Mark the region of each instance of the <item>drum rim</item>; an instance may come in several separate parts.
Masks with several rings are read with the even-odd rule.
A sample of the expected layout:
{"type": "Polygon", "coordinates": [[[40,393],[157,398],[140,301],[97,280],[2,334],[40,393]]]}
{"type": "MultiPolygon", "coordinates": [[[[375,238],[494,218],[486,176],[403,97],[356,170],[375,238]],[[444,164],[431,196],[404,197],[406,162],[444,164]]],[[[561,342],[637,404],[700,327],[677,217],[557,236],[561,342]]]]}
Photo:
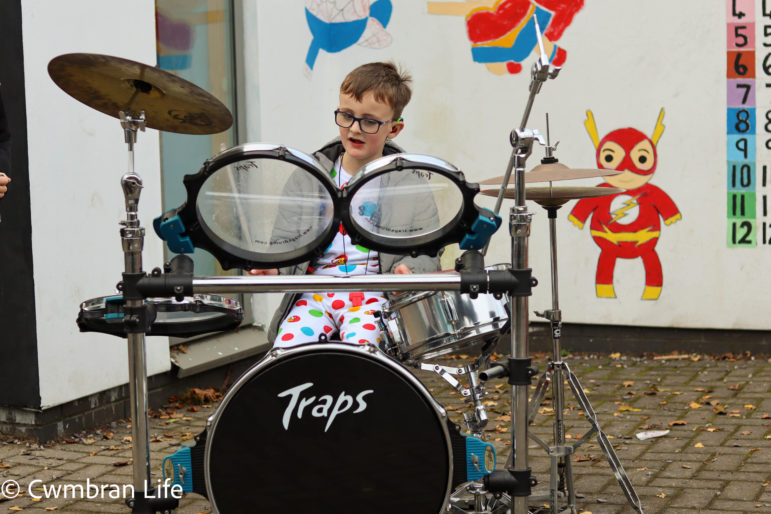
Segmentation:
{"type": "MultiPolygon", "coordinates": [[[[243,321],[243,310],[239,302],[235,299],[219,295],[197,294],[185,297],[180,302],[169,298],[145,298],[145,303],[153,306],[149,310],[154,319],[145,335],[152,336],[188,337],[236,328],[243,321]],[[213,313],[217,316],[194,320],[190,319],[160,320],[155,316],[160,312],[165,313],[183,312],[204,313],[213,313]],[[197,309],[201,306],[206,308],[202,311],[197,309]]],[[[107,309],[106,300],[112,298],[120,302],[122,310],[126,298],[121,294],[97,297],[81,302],[78,316],[76,321],[82,332],[95,332],[122,337],[126,337],[123,321],[113,324],[104,318],[107,309]]]]}
{"type": "Polygon", "coordinates": [[[284,145],[269,143],[253,143],[240,144],[227,149],[206,160],[198,172],[184,177],[183,182],[187,192],[186,202],[176,209],[164,214],[163,219],[179,216],[186,229],[184,234],[189,237],[194,247],[205,249],[217,259],[224,269],[231,269],[237,267],[245,269],[285,267],[310,260],[319,252],[319,248],[326,248],[337,232],[336,214],[332,216],[328,226],[310,243],[300,248],[283,253],[269,254],[248,251],[225,241],[214,232],[201,217],[197,200],[201,189],[208,178],[222,168],[235,162],[257,158],[263,158],[283,161],[302,169],[312,175],[326,191],[334,203],[339,193],[336,185],[329,174],[313,156],[284,145]]]}
{"type": "Polygon", "coordinates": [[[290,348],[274,349],[240,376],[227,391],[214,413],[207,419],[206,428],[207,435],[203,461],[205,486],[208,498],[215,512],[219,512],[215,496],[211,488],[210,474],[211,448],[217,426],[226,407],[241,388],[257,374],[284,358],[297,354],[310,353],[317,351],[327,352],[340,351],[344,353],[350,352],[371,357],[383,364],[404,378],[421,393],[436,416],[445,439],[446,454],[448,461],[448,468],[447,485],[439,514],[443,512],[448,503],[452,489],[452,480],[454,469],[452,443],[447,425],[448,419],[447,413],[443,406],[437,402],[426,386],[405,367],[382,353],[375,345],[367,344],[356,344],[340,342],[330,342],[328,343],[311,343],[300,345],[290,348]]]}
{"type": "Polygon", "coordinates": [[[426,154],[398,153],[378,158],[365,165],[354,174],[342,192],[343,203],[340,214],[341,220],[354,243],[379,251],[394,253],[408,253],[436,255],[440,249],[448,244],[460,242],[481,212],[474,202],[474,198],[479,191],[479,184],[467,182],[462,171],[450,163],[440,158],[426,154]],[[370,181],[385,174],[405,169],[420,169],[436,173],[447,178],[456,185],[462,197],[462,206],[450,222],[427,234],[413,237],[387,237],[368,232],[357,224],[351,214],[351,202],[355,197],[356,193],[370,181]]]}
{"type": "MultiPolygon", "coordinates": [[[[199,303],[203,303],[222,312],[237,311],[241,310],[240,302],[236,299],[216,294],[197,293],[191,296],[184,296],[182,302],[172,298],[158,297],[151,297],[145,298],[145,302],[149,302],[153,304],[159,312],[176,312],[176,310],[168,308],[178,305],[193,305],[199,303]]],[[[119,298],[124,299],[122,294],[118,293],[113,295],[107,295],[99,297],[95,297],[81,302],[80,309],[90,312],[94,310],[102,309],[106,307],[105,299],[112,298],[119,298]]]]}

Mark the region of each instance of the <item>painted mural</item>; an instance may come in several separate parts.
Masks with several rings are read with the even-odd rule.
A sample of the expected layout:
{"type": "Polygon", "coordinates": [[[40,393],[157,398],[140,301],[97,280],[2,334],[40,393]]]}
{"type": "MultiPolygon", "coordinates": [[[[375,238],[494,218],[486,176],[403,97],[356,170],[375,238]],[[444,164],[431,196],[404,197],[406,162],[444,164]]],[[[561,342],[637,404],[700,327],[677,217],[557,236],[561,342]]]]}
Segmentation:
{"type": "Polygon", "coordinates": [[[307,0],[305,12],[307,22],[312,38],[305,60],[306,72],[311,72],[314,68],[316,60],[321,50],[330,53],[340,52],[356,44],[373,49],[382,48],[391,44],[393,38],[385,29],[389,24],[393,8],[391,0],[307,0]]]}
{"type": "Polygon", "coordinates": [[[663,119],[665,109],[661,109],[654,131],[650,138],[637,129],[629,127],[614,130],[600,140],[592,112],[588,110],[585,125],[595,147],[597,164],[600,168],[618,170],[621,174],[603,178],[605,182],[597,187],[617,187],[625,191],[611,195],[579,200],[569,215],[569,219],[581,230],[591,215],[590,234],[600,249],[595,281],[597,298],[616,298],[613,284],[616,259],[641,259],[645,273],[645,283],[642,298],[646,300],[655,300],[659,298],[663,284],[662,266],[655,248],[661,233],[661,218],[667,226],[682,218],[680,211],[668,194],[658,187],[649,183],[658,167],[656,146],[664,130],[663,119]]]}
{"type": "Polygon", "coordinates": [[[536,31],[539,30],[543,36],[544,51],[553,65],[560,66],[566,62],[567,50],[555,44],[570,25],[575,15],[583,6],[583,0],[467,0],[463,2],[441,1],[428,1],[428,14],[465,16],[467,33],[471,45],[471,54],[474,61],[485,65],[490,72],[500,75],[507,74],[518,74],[522,69],[522,63],[533,53],[540,54],[536,31]]]}

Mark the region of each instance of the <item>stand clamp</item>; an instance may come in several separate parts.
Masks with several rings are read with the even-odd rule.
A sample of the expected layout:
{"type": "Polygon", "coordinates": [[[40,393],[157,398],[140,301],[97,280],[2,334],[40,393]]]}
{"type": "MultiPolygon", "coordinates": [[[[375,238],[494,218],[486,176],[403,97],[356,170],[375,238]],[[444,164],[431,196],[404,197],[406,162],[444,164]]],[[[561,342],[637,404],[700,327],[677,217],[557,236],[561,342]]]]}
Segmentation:
{"type": "Polygon", "coordinates": [[[495,364],[479,374],[479,378],[484,381],[496,378],[504,377],[508,377],[508,384],[513,385],[530,386],[532,381],[532,377],[538,374],[538,369],[532,366],[532,357],[526,357],[524,358],[508,358],[507,365],[499,364],[495,364]]]}
{"type": "Polygon", "coordinates": [[[537,480],[531,476],[531,468],[523,470],[498,470],[484,477],[483,481],[486,489],[498,497],[503,493],[507,493],[514,497],[526,497],[531,495],[531,489],[537,484],[537,480]]]}

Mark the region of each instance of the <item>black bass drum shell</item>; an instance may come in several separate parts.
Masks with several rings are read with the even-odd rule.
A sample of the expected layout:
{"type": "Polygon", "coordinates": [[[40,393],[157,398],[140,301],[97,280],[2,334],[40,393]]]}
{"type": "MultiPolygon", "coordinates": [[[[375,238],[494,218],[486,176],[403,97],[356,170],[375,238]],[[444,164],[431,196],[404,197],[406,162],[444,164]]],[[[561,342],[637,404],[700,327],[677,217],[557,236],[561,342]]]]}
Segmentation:
{"type": "Polygon", "coordinates": [[[439,410],[425,387],[407,370],[370,346],[332,343],[321,345],[306,345],[281,352],[277,358],[269,356],[251,368],[235,383],[210,421],[205,460],[208,498],[220,513],[256,512],[265,513],[337,513],[341,512],[419,514],[442,512],[449,496],[452,473],[452,455],[444,412],[439,410]]]}

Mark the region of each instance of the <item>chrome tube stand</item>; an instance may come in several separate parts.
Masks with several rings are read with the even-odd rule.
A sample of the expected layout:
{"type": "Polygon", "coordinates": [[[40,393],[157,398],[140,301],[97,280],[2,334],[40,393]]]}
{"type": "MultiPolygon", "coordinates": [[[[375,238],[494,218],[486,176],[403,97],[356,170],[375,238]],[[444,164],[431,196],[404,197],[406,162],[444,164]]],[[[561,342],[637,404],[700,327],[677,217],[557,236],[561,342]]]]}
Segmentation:
{"type": "Polygon", "coordinates": [[[556,213],[561,205],[548,205],[543,207],[548,211],[550,239],[552,309],[535,313],[550,322],[551,330],[553,357],[546,370],[539,380],[529,410],[528,422],[532,422],[550,384],[554,409],[553,434],[553,446],[549,446],[532,433],[528,436],[546,450],[550,458],[550,479],[549,496],[550,512],[555,514],[560,512],[560,490],[567,489],[567,506],[572,514],[576,512],[576,498],[570,457],[578,446],[588,439],[593,433],[597,433],[597,440],[607,459],[630,505],[638,512],[643,513],[640,501],[610,442],[599,426],[596,415],[578,379],[561,357],[562,314],[559,307],[556,226],[556,213]],[[592,428],[573,445],[566,445],[564,418],[564,383],[566,379],[585,416],[592,428]]]}
{"type": "MultiPolygon", "coordinates": [[[[531,377],[525,377],[525,371],[535,372],[530,366],[529,347],[529,299],[525,296],[510,297],[511,313],[511,337],[508,373],[511,387],[511,409],[512,413],[511,438],[511,450],[505,467],[522,489],[529,493],[512,494],[512,514],[528,514],[528,499],[530,488],[536,481],[530,476],[527,441],[528,437],[528,395],[531,377]],[[513,377],[516,368],[521,376],[513,377]],[[527,480],[530,484],[522,485],[521,480],[527,480]]],[[[510,211],[509,227],[511,240],[512,269],[528,269],[528,242],[533,214],[527,211],[525,185],[525,163],[532,150],[533,141],[537,141],[543,146],[547,144],[537,131],[525,129],[531,112],[535,97],[539,93],[544,82],[557,77],[560,68],[551,66],[544,52],[540,30],[536,22],[536,32],[541,52],[539,59],[533,65],[528,99],[519,128],[512,131],[510,138],[513,149],[494,208],[495,215],[499,214],[501,205],[513,170],[514,172],[515,204],[510,211]]],[[[489,242],[481,253],[486,254],[489,242]]]]}
{"type": "MultiPolygon", "coordinates": [[[[129,373],[130,409],[132,428],[133,483],[135,491],[144,491],[150,482],[148,399],[145,338],[145,333],[127,333],[129,373]]],[[[138,217],[138,204],[142,187],[142,180],[134,170],[134,147],[137,137],[137,131],[145,128],[143,113],[138,114],[120,112],[121,124],[124,130],[125,140],[128,145],[128,172],[120,179],[125,199],[127,219],[121,222],[122,227],[120,231],[124,258],[124,270],[127,275],[142,274],[142,255],[145,231],[140,225],[138,217]]],[[[124,306],[131,308],[143,307],[143,300],[127,298],[124,306]]]]}
{"type": "MultiPolygon", "coordinates": [[[[516,201],[510,212],[509,226],[511,238],[512,269],[529,269],[528,252],[528,243],[533,213],[528,212],[525,200],[525,163],[532,150],[533,141],[539,136],[535,133],[526,131],[513,131],[511,141],[514,148],[516,201]]],[[[528,454],[528,418],[527,411],[528,405],[529,379],[522,383],[517,383],[510,377],[511,389],[511,453],[514,457],[507,462],[507,469],[514,477],[525,476],[531,481],[528,454]]],[[[526,362],[529,366],[529,322],[528,311],[529,299],[526,295],[510,298],[512,306],[510,340],[510,357],[513,362],[526,362]]],[[[512,495],[512,514],[528,513],[528,496],[512,495]]]]}
{"type": "Polygon", "coordinates": [[[128,346],[129,386],[133,467],[132,482],[135,495],[125,502],[136,513],[169,512],[178,504],[177,499],[171,498],[163,487],[156,488],[152,486],[149,445],[149,410],[145,338],[147,327],[153,320],[148,318],[150,314],[144,309],[145,301],[135,288],[136,281],[144,274],[142,270],[142,255],[145,232],[138,219],[138,205],[143,185],[141,178],[134,170],[134,148],[139,130],[145,131],[145,112],[135,113],[120,111],[120,118],[128,148],[128,171],[120,178],[125,201],[126,219],[120,222],[120,231],[124,261],[123,280],[120,285],[124,298],[124,323],[128,346]]]}

